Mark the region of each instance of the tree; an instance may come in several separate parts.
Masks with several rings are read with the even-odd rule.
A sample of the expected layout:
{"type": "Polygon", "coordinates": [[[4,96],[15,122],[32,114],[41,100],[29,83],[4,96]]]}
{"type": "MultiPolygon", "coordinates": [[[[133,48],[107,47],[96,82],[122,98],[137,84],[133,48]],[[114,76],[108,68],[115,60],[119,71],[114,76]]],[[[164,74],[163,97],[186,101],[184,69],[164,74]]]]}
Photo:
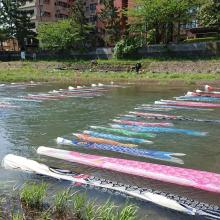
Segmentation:
{"type": "Polygon", "coordinates": [[[103,7],[98,15],[98,18],[102,25],[101,30],[104,36],[104,40],[107,45],[111,45],[118,41],[121,35],[121,19],[119,10],[114,5],[114,0],[102,0],[101,3],[103,6],[103,7]]]}
{"type": "Polygon", "coordinates": [[[38,28],[38,38],[40,42],[41,47],[46,49],[59,50],[65,50],[69,49],[84,50],[88,47],[91,47],[91,43],[93,38],[92,33],[94,28],[88,24],[84,14],[83,5],[82,0],[76,0],[71,10],[71,15],[69,19],[59,21],[51,23],[40,24],[38,28]]]}
{"type": "Polygon", "coordinates": [[[26,45],[26,39],[35,37],[35,33],[30,29],[32,28],[31,24],[30,17],[27,11],[22,11],[19,7],[27,1],[23,0],[18,1],[14,0],[2,0],[1,2],[1,6],[0,17],[2,22],[2,26],[7,33],[8,37],[15,37],[18,41],[20,47],[25,47],[26,45]]]}
{"type": "Polygon", "coordinates": [[[38,31],[38,38],[40,42],[40,45],[42,48],[54,50],[61,50],[65,49],[69,47],[70,49],[74,44],[74,40],[73,33],[74,35],[71,25],[70,20],[60,20],[60,21],[52,23],[45,23],[39,24],[37,31],[38,31]]]}
{"type": "Polygon", "coordinates": [[[5,30],[4,29],[0,29],[0,50],[3,50],[3,43],[6,39],[7,41],[7,34],[5,30]]]}
{"type": "Polygon", "coordinates": [[[152,31],[154,34],[155,43],[161,43],[159,42],[167,43],[172,40],[173,32],[176,31],[177,33],[177,38],[179,41],[180,26],[182,23],[186,23],[192,19],[194,15],[196,9],[199,5],[201,0],[136,0],[137,7],[128,10],[128,16],[134,17],[130,21],[130,25],[136,26],[136,24],[141,24],[142,27],[138,27],[146,32],[152,31]]]}
{"type": "Polygon", "coordinates": [[[80,49],[84,49],[87,47],[91,47],[95,38],[95,27],[88,23],[88,22],[85,16],[84,5],[84,4],[83,0],[75,0],[73,5],[71,9],[70,23],[71,23],[72,30],[74,34],[75,42],[77,42],[78,48],[80,49]]]}
{"type": "Polygon", "coordinates": [[[202,25],[206,27],[213,26],[219,27],[220,29],[220,1],[216,0],[207,0],[207,2],[203,5],[201,7],[198,14],[198,18],[201,24],[202,25]]]}

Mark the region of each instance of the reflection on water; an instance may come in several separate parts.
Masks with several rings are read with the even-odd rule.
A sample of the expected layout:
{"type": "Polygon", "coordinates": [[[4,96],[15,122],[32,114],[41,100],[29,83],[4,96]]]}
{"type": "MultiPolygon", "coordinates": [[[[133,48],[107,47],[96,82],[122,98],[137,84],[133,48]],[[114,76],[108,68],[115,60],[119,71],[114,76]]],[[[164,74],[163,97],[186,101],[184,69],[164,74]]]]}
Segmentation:
{"type": "MultiPolygon", "coordinates": [[[[132,110],[140,104],[148,104],[161,98],[168,99],[174,96],[182,95],[190,88],[170,88],[166,86],[146,85],[130,85],[126,88],[115,88],[110,90],[103,96],[90,99],[71,98],[60,100],[44,101],[40,103],[34,102],[15,102],[22,107],[18,109],[4,109],[0,110],[0,160],[8,153],[12,153],[34,159],[49,165],[65,168],[69,168],[75,171],[90,174],[108,179],[115,180],[132,185],[138,185],[142,187],[148,187],[174,193],[198,200],[220,205],[220,199],[218,195],[190,188],[173,185],[127,175],[112,172],[80,165],[67,163],[63,161],[38,156],[35,150],[40,145],[53,146],[61,148],[78,150],[84,152],[124,158],[169,165],[173,165],[166,162],[134,157],[111,152],[81,149],[70,147],[56,146],[55,139],[58,136],[67,136],[72,137],[71,133],[88,129],[90,125],[95,125],[106,126],[115,118],[120,114],[125,114],[132,110]]],[[[175,127],[209,132],[208,136],[204,137],[195,137],[177,134],[160,134],[154,139],[154,145],[143,145],[142,148],[185,153],[184,161],[185,165],[177,165],[184,167],[210,171],[220,173],[220,150],[219,146],[220,142],[219,132],[220,124],[216,124],[187,121],[173,121],[175,127]]],[[[141,212],[144,219],[185,219],[186,216],[142,202],[131,200],[141,207],[141,212]]],[[[1,169],[0,184],[0,188],[3,193],[11,190],[13,186],[21,184],[28,179],[40,179],[41,177],[1,169]]],[[[39,85],[35,87],[26,87],[0,88],[0,97],[16,97],[30,93],[47,92],[52,89],[55,89],[67,87],[67,85],[39,85]]],[[[198,118],[219,119],[220,110],[217,109],[213,111],[201,111],[175,110],[164,114],[175,114],[198,118]]],[[[110,197],[119,204],[126,202],[125,198],[96,190],[87,189],[88,194],[102,202],[110,197]]],[[[51,194],[58,189],[63,188],[67,184],[51,179],[43,178],[50,184],[51,194]]],[[[159,122],[156,120],[147,120],[150,122],[159,122]]],[[[87,190],[84,188],[76,188],[82,190],[87,190]]],[[[188,215],[186,219],[192,219],[188,215]]]]}

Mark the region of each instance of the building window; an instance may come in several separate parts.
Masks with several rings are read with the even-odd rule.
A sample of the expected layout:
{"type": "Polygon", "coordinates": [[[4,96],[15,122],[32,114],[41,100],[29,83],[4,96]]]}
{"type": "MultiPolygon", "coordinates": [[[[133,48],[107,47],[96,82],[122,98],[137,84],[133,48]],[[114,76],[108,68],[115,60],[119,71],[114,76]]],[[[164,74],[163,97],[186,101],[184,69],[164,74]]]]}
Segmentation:
{"type": "Polygon", "coordinates": [[[89,12],[89,7],[86,7],[86,12],[89,12]]]}
{"type": "Polygon", "coordinates": [[[46,11],[43,11],[42,14],[43,17],[50,17],[51,15],[51,13],[46,11]]]}
{"type": "Polygon", "coordinates": [[[56,7],[57,6],[60,6],[65,8],[69,8],[71,6],[69,4],[61,1],[59,1],[55,2],[56,7]]]}
{"type": "Polygon", "coordinates": [[[98,4],[94,3],[92,4],[90,4],[90,10],[93,14],[94,13],[96,12],[96,5],[98,4]]]}
{"type": "Polygon", "coordinates": [[[198,23],[197,20],[194,20],[190,22],[185,24],[181,24],[181,28],[183,29],[187,29],[196,28],[198,27],[198,23]]]}
{"type": "Polygon", "coordinates": [[[49,4],[50,2],[50,0],[43,0],[43,4],[49,4]]]}
{"type": "Polygon", "coordinates": [[[89,20],[92,24],[93,23],[97,20],[97,16],[90,16],[89,20]]]}
{"type": "Polygon", "coordinates": [[[68,15],[63,14],[59,13],[58,13],[54,15],[56,16],[55,17],[60,19],[64,19],[68,18],[68,15]]]}

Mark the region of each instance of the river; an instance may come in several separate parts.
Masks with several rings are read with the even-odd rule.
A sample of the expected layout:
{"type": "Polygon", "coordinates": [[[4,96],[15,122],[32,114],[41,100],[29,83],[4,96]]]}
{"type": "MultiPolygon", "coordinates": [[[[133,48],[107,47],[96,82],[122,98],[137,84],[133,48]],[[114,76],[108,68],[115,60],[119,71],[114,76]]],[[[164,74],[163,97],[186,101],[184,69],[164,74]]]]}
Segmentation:
{"type": "MultiPolygon", "coordinates": [[[[69,98],[61,100],[46,100],[42,102],[13,102],[20,108],[0,109],[0,160],[8,153],[24,156],[53,166],[71,169],[75,171],[109,179],[132,185],[137,185],[148,188],[147,187],[177,194],[201,201],[207,202],[211,204],[220,205],[220,197],[216,194],[187,187],[183,187],[152,180],[122,174],[110,171],[93,168],[76,164],[72,164],[62,161],[37,155],[36,150],[39,145],[57,147],[70,150],[76,150],[82,152],[137,160],[162,164],[196,169],[220,173],[220,139],[219,132],[220,124],[185,121],[174,121],[175,127],[209,132],[206,137],[196,137],[184,135],[168,134],[159,134],[156,138],[152,139],[155,144],[142,146],[142,148],[165,151],[178,152],[185,153],[183,166],[161,161],[134,157],[106,151],[90,150],[67,146],[57,146],[55,140],[57,136],[73,137],[71,133],[73,132],[86,130],[92,125],[108,126],[109,123],[120,114],[125,114],[132,110],[140,104],[150,104],[159,99],[169,99],[173,97],[182,95],[188,90],[196,89],[195,86],[185,87],[151,84],[142,85],[136,84],[130,84],[122,87],[109,89],[102,96],[91,98],[69,98]]],[[[9,193],[14,188],[21,187],[24,182],[35,180],[41,181],[42,177],[38,177],[20,172],[14,171],[10,171],[0,168],[0,187],[1,193],[9,193]]],[[[142,219],[191,219],[191,217],[164,209],[148,203],[130,199],[129,201],[140,207],[140,214],[142,219]]],[[[43,84],[35,86],[9,86],[0,88],[0,98],[11,97],[15,98],[23,95],[47,92],[53,89],[65,88],[69,85],[59,84],[43,84]]],[[[119,205],[123,205],[128,198],[94,189],[87,189],[83,187],[76,187],[75,190],[87,191],[90,198],[95,199],[101,203],[110,198],[119,205]]],[[[170,114],[183,115],[189,117],[215,119],[219,119],[220,110],[210,111],[177,110],[163,114],[170,114]]],[[[43,180],[49,184],[50,195],[52,195],[58,190],[68,186],[67,182],[61,182],[53,179],[43,178],[43,180]]]]}

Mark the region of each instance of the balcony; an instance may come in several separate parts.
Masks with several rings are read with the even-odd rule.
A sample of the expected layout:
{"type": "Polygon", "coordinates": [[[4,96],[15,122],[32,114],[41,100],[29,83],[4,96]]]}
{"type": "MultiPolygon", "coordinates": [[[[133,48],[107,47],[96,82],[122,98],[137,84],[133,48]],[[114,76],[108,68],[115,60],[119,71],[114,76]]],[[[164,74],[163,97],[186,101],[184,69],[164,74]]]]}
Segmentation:
{"type": "Polygon", "coordinates": [[[70,4],[64,1],[60,0],[59,0],[55,2],[55,6],[59,8],[60,9],[66,9],[70,8],[70,4]]]}
{"type": "Polygon", "coordinates": [[[28,1],[23,5],[20,7],[20,9],[25,10],[33,9],[36,5],[36,1],[35,0],[33,1],[28,1]]]}
{"type": "Polygon", "coordinates": [[[56,0],[55,2],[55,6],[58,2],[66,3],[64,4],[69,4],[71,2],[68,0],[56,0]]]}
{"type": "Polygon", "coordinates": [[[50,0],[41,0],[37,3],[39,3],[39,5],[49,5],[50,4],[50,0]]]}
{"type": "Polygon", "coordinates": [[[56,13],[55,16],[57,19],[67,19],[68,17],[68,15],[59,13],[56,13]]]}

